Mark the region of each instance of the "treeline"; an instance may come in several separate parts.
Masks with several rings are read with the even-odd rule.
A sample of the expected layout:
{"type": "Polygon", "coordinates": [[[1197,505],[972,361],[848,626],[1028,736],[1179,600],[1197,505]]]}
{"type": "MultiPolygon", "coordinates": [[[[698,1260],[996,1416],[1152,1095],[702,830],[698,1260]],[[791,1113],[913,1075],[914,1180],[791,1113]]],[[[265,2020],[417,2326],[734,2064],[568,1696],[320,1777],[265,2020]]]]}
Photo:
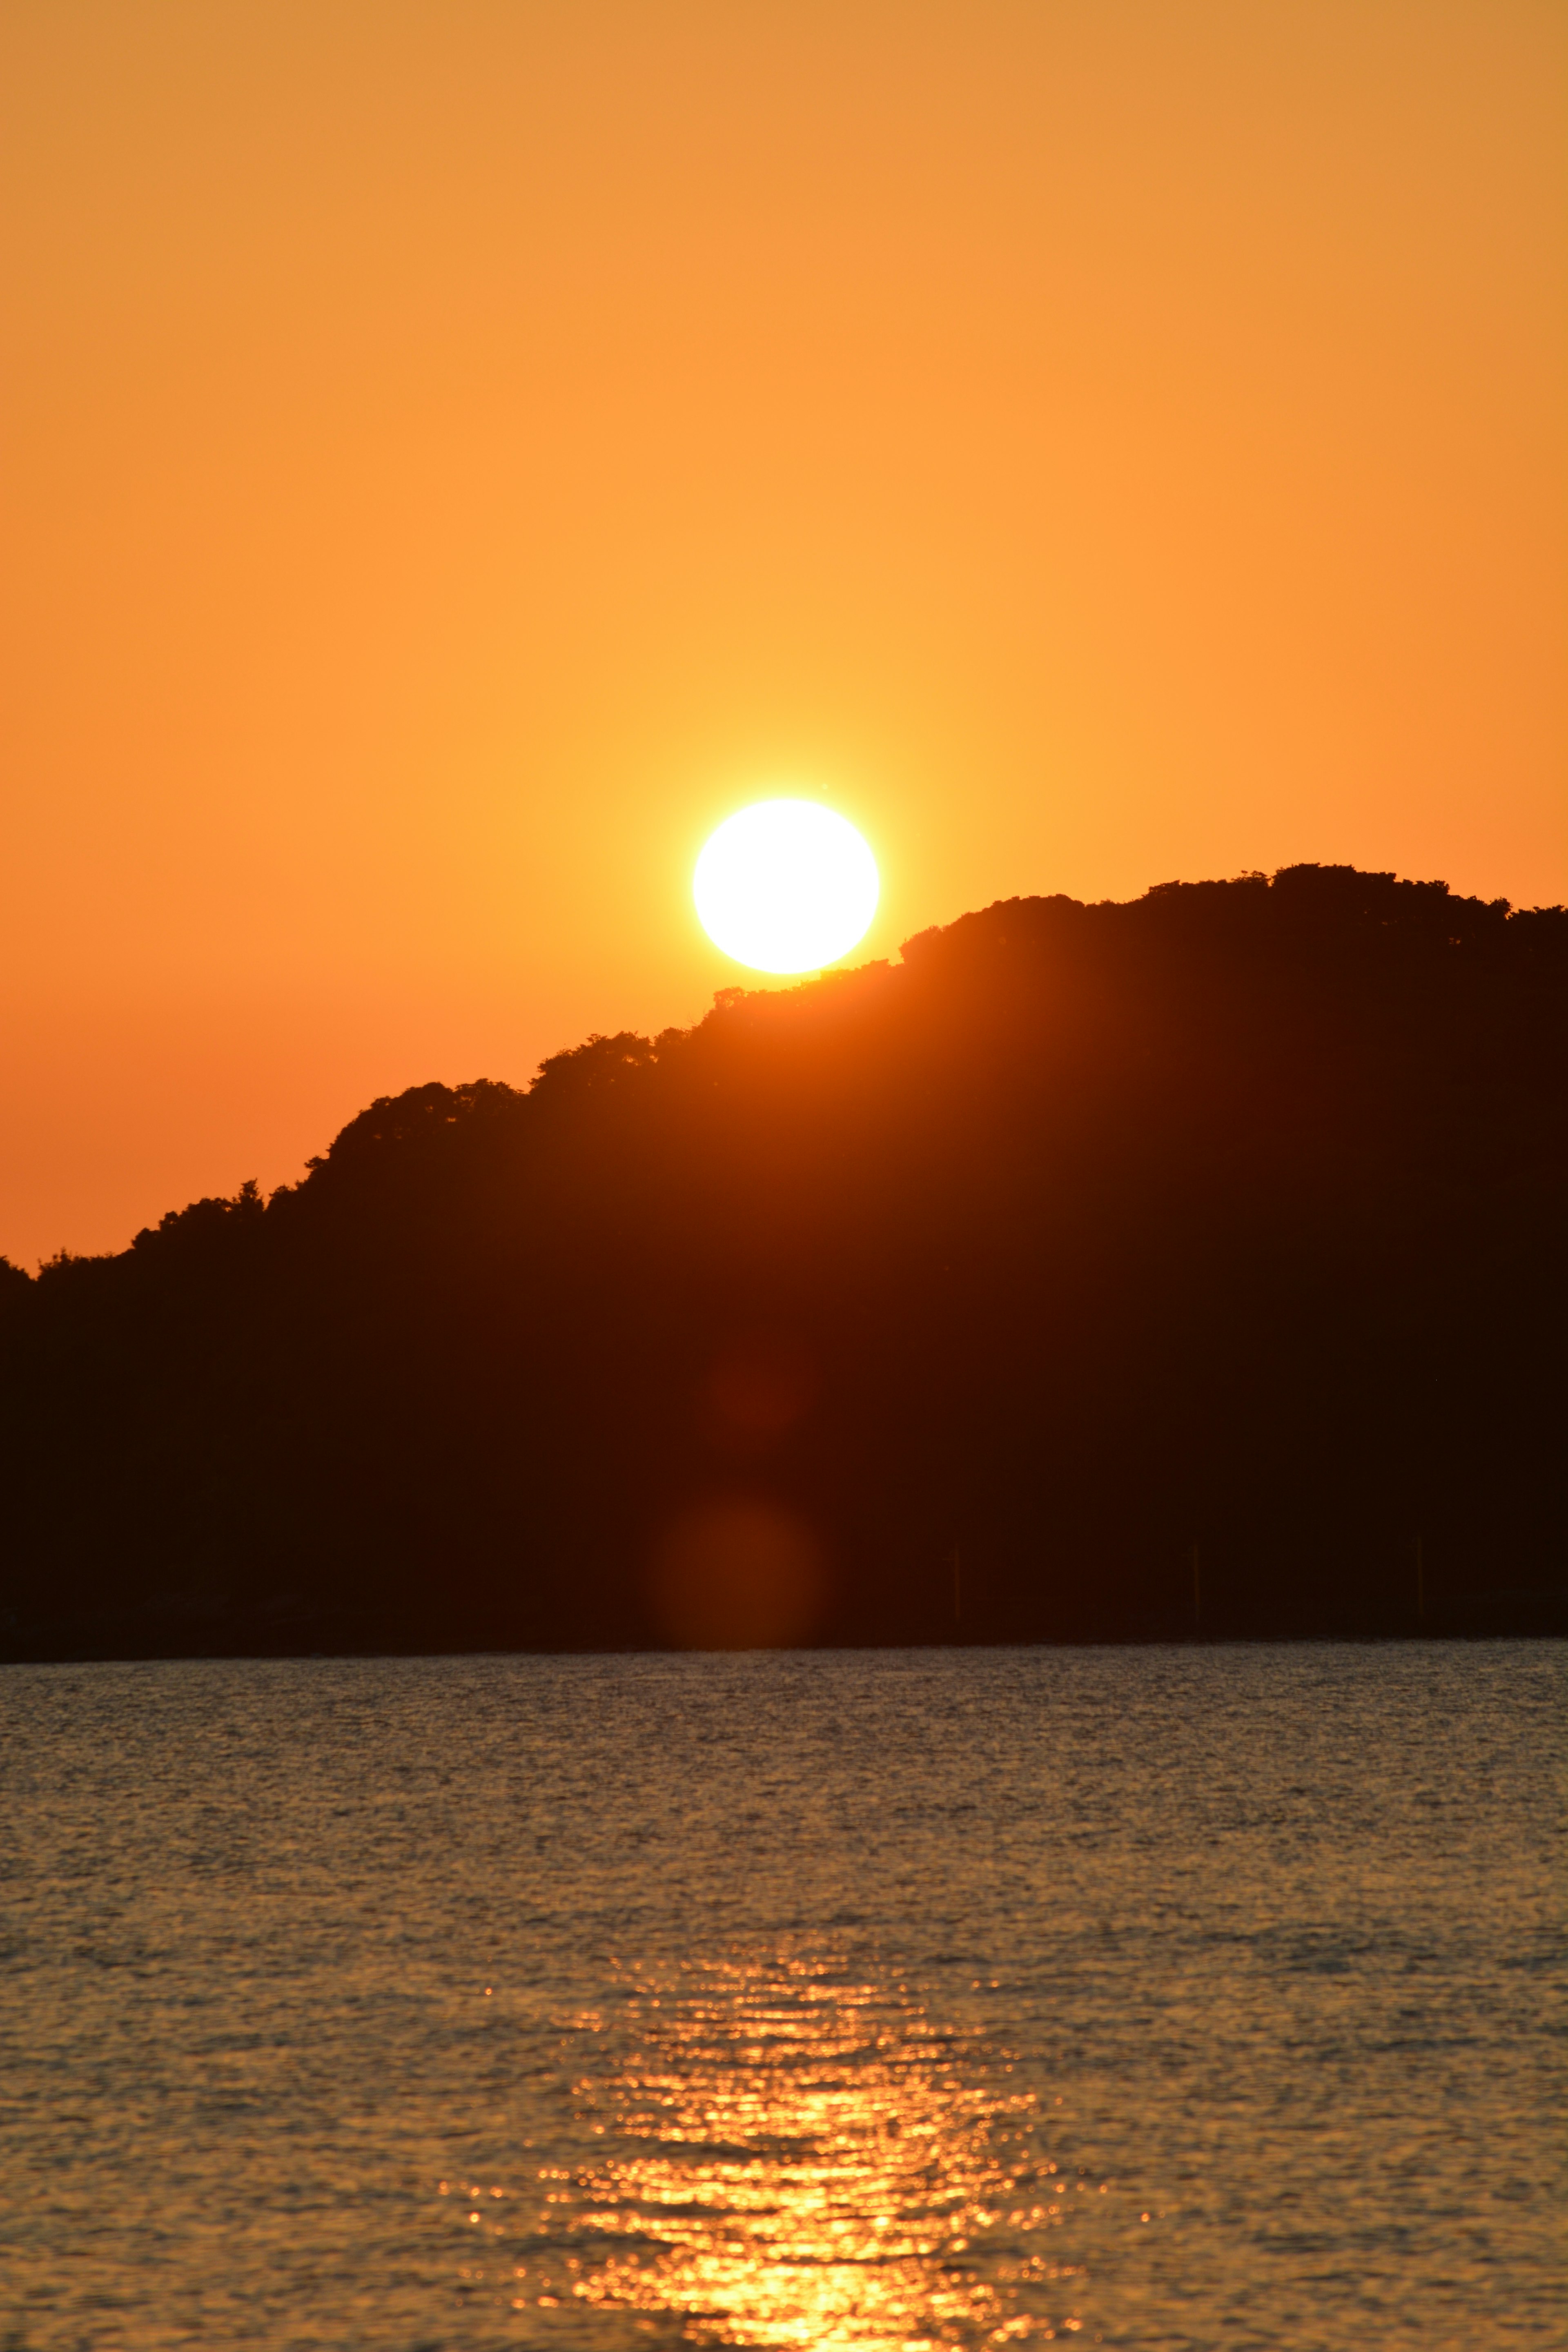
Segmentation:
{"type": "Polygon", "coordinates": [[[1015,899],[907,941],[902,959],[777,992],[726,991],[694,1030],[597,1038],[546,1062],[531,1087],[426,1085],[365,1110],[290,1189],[194,1202],[109,1258],[58,1258],[32,1279],[0,1262],[0,1653],[12,1656],[731,1642],[900,1643],[1567,1628],[1568,911],[1521,911],[1346,867],[1300,866],[1221,883],[1165,886],[1128,905],[1015,899]]]}

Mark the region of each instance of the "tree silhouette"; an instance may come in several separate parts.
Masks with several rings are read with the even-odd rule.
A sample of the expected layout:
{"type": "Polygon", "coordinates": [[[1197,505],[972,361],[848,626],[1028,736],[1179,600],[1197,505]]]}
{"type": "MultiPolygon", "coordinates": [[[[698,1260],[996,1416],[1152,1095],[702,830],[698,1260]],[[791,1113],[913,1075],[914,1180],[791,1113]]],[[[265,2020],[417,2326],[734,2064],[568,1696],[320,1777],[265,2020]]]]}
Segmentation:
{"type": "Polygon", "coordinates": [[[734,1530],[735,1605],[710,1603],[713,1627],[788,1623],[791,1640],[951,1641],[959,1555],[963,1640],[1169,1636],[1192,1631],[1197,1545],[1205,1633],[1415,1630],[1417,1530],[1426,1625],[1443,1631],[1561,1624],[1568,1530],[1562,1338],[1568,1291],[1568,912],[1519,911],[1349,867],[1299,866],[1226,882],[1166,885],[1127,905],[1016,898],[905,942],[902,959],[778,991],[727,990],[693,1030],[593,1038],[544,1062],[531,1087],[425,1085],[371,1105],[290,1189],[193,1202],[110,1258],[58,1258],[31,1280],[0,1260],[0,1469],[6,1503],[0,1636],[16,1654],[355,1646],[614,1645],[706,1638],[689,1595],[726,1591],[714,1528],[734,1530]],[[807,1560],[771,1615],[744,1584],[807,1560]]]}

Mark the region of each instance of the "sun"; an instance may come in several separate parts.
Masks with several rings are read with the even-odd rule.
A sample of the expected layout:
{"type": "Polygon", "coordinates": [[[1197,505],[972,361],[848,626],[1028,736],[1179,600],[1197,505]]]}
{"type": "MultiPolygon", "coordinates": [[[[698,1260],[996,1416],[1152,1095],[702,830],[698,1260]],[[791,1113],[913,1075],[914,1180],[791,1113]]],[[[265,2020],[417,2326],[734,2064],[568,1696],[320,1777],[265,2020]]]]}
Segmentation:
{"type": "Polygon", "coordinates": [[[815,801],[779,797],[749,806],[723,822],[710,838],[697,861],[692,887],[699,917],[710,940],[732,959],[753,969],[778,973],[817,971],[844,955],[861,940],[876,910],[880,887],[877,866],[866,841],[846,819],[815,801]]]}

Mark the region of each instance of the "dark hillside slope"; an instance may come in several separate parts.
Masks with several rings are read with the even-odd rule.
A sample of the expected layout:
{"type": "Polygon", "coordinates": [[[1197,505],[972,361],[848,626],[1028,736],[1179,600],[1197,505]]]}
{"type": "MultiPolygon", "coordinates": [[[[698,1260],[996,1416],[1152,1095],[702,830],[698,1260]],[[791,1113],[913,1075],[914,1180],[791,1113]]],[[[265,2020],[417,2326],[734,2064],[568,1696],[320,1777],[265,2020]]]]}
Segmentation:
{"type": "Polygon", "coordinates": [[[1568,1305],[1568,912],[1521,913],[1348,868],[1297,867],[1266,878],[1161,888],[1127,906],[1016,899],[907,942],[903,959],[781,992],[727,993],[692,1032],[595,1039],[547,1063],[532,1087],[426,1086],[363,1112],[294,1189],[195,1203],[110,1259],[68,1260],[0,1282],[1,1643],[8,1655],[811,1639],[850,1643],[1160,1636],[1193,1628],[1194,1545],[1205,1632],[1414,1631],[1559,1625],[1568,1564],[1563,1343],[1568,1305]]]}

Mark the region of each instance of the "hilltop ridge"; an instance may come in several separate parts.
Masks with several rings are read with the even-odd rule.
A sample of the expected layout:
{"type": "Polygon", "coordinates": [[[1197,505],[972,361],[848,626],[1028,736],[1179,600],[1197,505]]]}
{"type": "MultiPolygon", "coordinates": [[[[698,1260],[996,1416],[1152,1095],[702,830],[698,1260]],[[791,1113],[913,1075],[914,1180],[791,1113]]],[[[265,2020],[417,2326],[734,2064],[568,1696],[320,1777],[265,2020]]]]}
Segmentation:
{"type": "Polygon", "coordinates": [[[416,1086],[358,1114],[291,1188],[192,1202],[109,1258],[58,1258],[32,1279],[0,1262],[0,1471],[8,1502],[0,1581],[0,1651],[59,1655],[220,1649],[1054,1639],[1556,1623],[1568,1570],[1561,1337],[1568,1298],[1568,918],[1345,867],[1300,866],[1221,882],[1165,885],[1130,903],[1016,898],[907,940],[900,964],[870,964],[783,990],[727,990],[693,1029],[594,1037],[545,1061],[531,1085],[416,1086]]]}

